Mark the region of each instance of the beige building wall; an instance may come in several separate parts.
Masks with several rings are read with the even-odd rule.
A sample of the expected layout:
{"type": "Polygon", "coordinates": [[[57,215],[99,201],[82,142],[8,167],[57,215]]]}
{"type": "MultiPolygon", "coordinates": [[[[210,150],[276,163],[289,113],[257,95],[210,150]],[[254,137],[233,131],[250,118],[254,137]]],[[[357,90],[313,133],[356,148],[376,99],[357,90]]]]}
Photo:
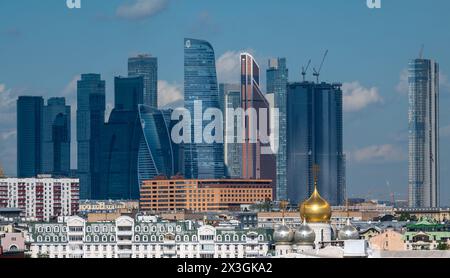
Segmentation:
{"type": "Polygon", "coordinates": [[[406,250],[404,240],[403,242],[402,234],[392,230],[388,230],[384,232],[371,238],[369,242],[370,242],[371,247],[375,250],[392,251],[402,251],[406,250]]]}

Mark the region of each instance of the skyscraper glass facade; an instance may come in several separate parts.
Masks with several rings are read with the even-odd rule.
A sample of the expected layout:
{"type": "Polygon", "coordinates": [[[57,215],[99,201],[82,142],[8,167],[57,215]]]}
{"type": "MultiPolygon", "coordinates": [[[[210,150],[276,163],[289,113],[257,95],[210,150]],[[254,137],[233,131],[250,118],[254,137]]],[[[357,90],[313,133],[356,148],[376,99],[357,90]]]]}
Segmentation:
{"type": "Polygon", "coordinates": [[[158,80],[158,58],[145,54],[134,57],[130,57],[128,61],[128,73],[129,77],[142,76],[144,79],[144,95],[143,104],[152,107],[157,108],[158,106],[157,84],[158,80]]]}
{"type": "Polygon", "coordinates": [[[68,176],[70,172],[70,155],[71,133],[71,107],[66,104],[65,98],[50,98],[47,102],[47,106],[44,106],[43,119],[43,173],[58,176],[68,176]]]}
{"type": "Polygon", "coordinates": [[[150,106],[140,105],[139,108],[139,115],[141,126],[143,133],[140,144],[138,156],[138,170],[139,184],[142,185],[142,181],[151,179],[157,176],[165,176],[170,177],[174,175],[175,161],[174,156],[174,152],[172,148],[172,141],[170,135],[170,122],[166,122],[163,112],[150,106]]]}
{"type": "Polygon", "coordinates": [[[286,66],[286,58],[270,59],[269,61],[269,67],[266,73],[267,93],[273,93],[275,100],[275,108],[277,108],[279,112],[278,122],[279,130],[279,139],[278,143],[279,149],[276,155],[276,169],[277,173],[276,196],[278,200],[287,200],[287,175],[286,171],[287,167],[287,135],[286,137],[287,121],[286,115],[287,109],[287,94],[288,74],[288,70],[286,66]]]}
{"type": "Polygon", "coordinates": [[[240,55],[241,59],[241,107],[246,113],[253,108],[257,114],[246,114],[244,122],[244,142],[242,146],[242,178],[253,179],[271,179],[274,188],[276,185],[276,159],[275,154],[264,154],[261,152],[262,146],[269,146],[269,144],[261,142],[261,138],[259,132],[256,136],[252,135],[252,123],[258,123],[257,125],[261,130],[260,122],[267,123],[267,128],[270,127],[270,115],[269,113],[270,105],[260,89],[260,67],[253,57],[248,53],[243,53],[240,55]],[[268,119],[261,119],[262,115],[261,110],[266,108],[268,119]],[[256,142],[252,142],[252,137],[256,137],[256,142]],[[257,119],[252,119],[255,115],[257,119]]]}
{"type": "Polygon", "coordinates": [[[439,207],[439,66],[435,61],[426,59],[414,59],[409,64],[409,168],[409,207],[439,207]]]}
{"type": "Polygon", "coordinates": [[[318,188],[322,196],[333,205],[342,205],[344,201],[345,187],[345,157],[343,153],[343,138],[342,95],[341,84],[336,84],[301,82],[303,83],[293,83],[288,85],[287,107],[287,189],[288,199],[295,204],[302,202],[312,194],[314,188],[313,179],[313,165],[318,165],[320,170],[318,174],[318,188]]]}
{"type": "MultiPolygon", "coordinates": [[[[197,118],[197,126],[201,126],[202,130],[211,121],[203,121],[203,112],[209,108],[215,108],[220,109],[216,71],[215,58],[214,50],[210,43],[202,40],[192,39],[184,39],[184,87],[185,107],[190,112],[193,124],[197,118]],[[194,111],[194,101],[201,101],[202,107],[202,111],[194,111]]],[[[224,150],[223,143],[195,143],[193,139],[191,143],[184,145],[184,152],[185,168],[184,173],[187,178],[221,178],[225,175],[224,168],[224,150]]],[[[194,137],[194,124],[191,128],[192,139],[194,137]]]]}
{"type": "Polygon", "coordinates": [[[39,174],[42,174],[43,146],[43,113],[44,101],[42,97],[22,96],[18,98],[17,105],[17,173],[19,178],[35,177],[39,174]]]}
{"type": "Polygon", "coordinates": [[[101,177],[99,199],[139,199],[138,160],[139,150],[143,135],[140,117],[138,107],[142,104],[144,91],[143,76],[126,78],[120,77],[115,77],[115,105],[108,122],[103,128],[101,140],[102,144],[101,153],[101,177]]]}
{"type": "Polygon", "coordinates": [[[242,174],[242,142],[238,142],[238,127],[237,118],[233,116],[233,122],[228,124],[228,113],[227,109],[236,109],[241,107],[241,95],[238,84],[234,89],[235,90],[230,89],[224,90],[225,106],[225,114],[224,114],[227,127],[233,128],[233,136],[228,136],[231,138],[228,138],[227,129],[225,129],[225,146],[224,144],[225,152],[225,162],[227,173],[227,177],[234,178],[241,178],[242,174]]]}
{"type": "Polygon", "coordinates": [[[91,199],[99,193],[100,177],[100,162],[101,132],[105,119],[105,81],[101,80],[100,74],[82,74],[81,79],[77,83],[77,119],[78,167],[77,174],[80,180],[80,199],[91,199]]]}

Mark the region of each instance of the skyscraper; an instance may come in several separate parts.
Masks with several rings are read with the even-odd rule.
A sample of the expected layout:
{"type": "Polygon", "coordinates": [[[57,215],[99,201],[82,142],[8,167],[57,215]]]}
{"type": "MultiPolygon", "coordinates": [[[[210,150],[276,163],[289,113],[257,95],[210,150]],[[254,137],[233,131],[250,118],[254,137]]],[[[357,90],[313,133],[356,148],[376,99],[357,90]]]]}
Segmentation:
{"type": "Polygon", "coordinates": [[[70,154],[71,132],[71,107],[66,104],[65,98],[49,98],[43,112],[43,173],[59,176],[68,176],[70,172],[70,154]]]}
{"type": "Polygon", "coordinates": [[[99,192],[97,196],[101,199],[139,199],[138,158],[139,150],[143,134],[138,108],[143,103],[144,87],[144,80],[142,76],[137,77],[115,77],[115,105],[112,111],[108,122],[103,127],[101,140],[102,144],[101,149],[101,176],[99,192]]]}
{"type": "Polygon", "coordinates": [[[157,84],[158,78],[158,62],[157,58],[147,54],[143,54],[135,57],[130,57],[128,61],[128,73],[129,77],[142,76],[144,79],[144,97],[143,104],[154,108],[158,108],[157,84]]]}
{"type": "Polygon", "coordinates": [[[266,73],[267,93],[273,93],[275,100],[275,108],[277,108],[279,112],[278,122],[279,128],[279,142],[278,140],[279,149],[276,155],[276,169],[277,173],[276,196],[278,200],[286,200],[287,198],[287,138],[286,134],[287,124],[286,111],[287,113],[287,94],[288,74],[288,70],[286,66],[286,58],[269,59],[269,67],[266,73]]]}
{"type": "Polygon", "coordinates": [[[17,173],[19,178],[24,178],[35,177],[39,174],[42,174],[43,146],[43,113],[44,101],[42,97],[24,96],[19,96],[17,103],[17,173]]]}
{"type": "Polygon", "coordinates": [[[139,115],[141,126],[143,133],[140,144],[138,156],[138,174],[139,184],[142,185],[143,180],[150,180],[157,176],[165,176],[170,177],[175,175],[176,162],[174,149],[172,147],[172,141],[170,135],[170,122],[167,122],[163,111],[144,105],[139,105],[139,115]]]}
{"type": "Polygon", "coordinates": [[[226,168],[226,176],[232,178],[241,178],[242,174],[242,142],[238,142],[238,125],[236,117],[233,117],[232,123],[228,123],[228,109],[233,109],[235,110],[241,107],[241,95],[239,85],[221,84],[221,91],[224,95],[224,105],[225,111],[224,115],[226,124],[225,126],[233,129],[232,135],[228,136],[229,131],[225,127],[224,152],[225,158],[224,160],[226,168]]]}
{"type": "Polygon", "coordinates": [[[313,165],[318,165],[320,170],[318,174],[318,189],[323,197],[333,205],[340,205],[344,203],[345,185],[345,158],[343,152],[343,141],[342,92],[340,84],[317,83],[303,82],[289,84],[287,94],[287,195],[291,202],[295,204],[303,201],[311,195],[314,189],[313,172],[313,165]]]}
{"type": "Polygon", "coordinates": [[[77,122],[78,162],[78,168],[77,172],[80,180],[80,199],[91,199],[99,192],[100,176],[100,149],[101,145],[100,138],[101,132],[105,119],[105,81],[101,80],[100,74],[82,74],[81,79],[77,83],[77,122]]]}
{"type": "Polygon", "coordinates": [[[409,64],[409,207],[439,207],[439,96],[439,64],[433,60],[423,59],[414,59],[409,64]]]}
{"type": "MultiPolygon", "coordinates": [[[[201,40],[193,39],[184,39],[184,86],[185,107],[190,112],[192,120],[198,119],[197,126],[201,126],[203,130],[210,121],[203,121],[203,112],[209,108],[215,108],[220,109],[218,91],[214,50],[210,43],[201,40]],[[201,111],[194,111],[194,102],[201,101],[202,107],[201,111]]],[[[185,159],[185,169],[184,173],[187,178],[197,178],[201,179],[214,178],[222,178],[224,175],[224,154],[223,143],[218,142],[209,144],[204,142],[200,143],[192,141],[192,142],[184,145],[185,159]]],[[[191,127],[192,138],[195,135],[194,124],[191,127]]]]}
{"type": "Polygon", "coordinates": [[[246,112],[243,137],[244,141],[242,148],[242,178],[253,179],[271,179],[275,188],[276,182],[276,159],[274,153],[266,154],[262,154],[262,147],[268,147],[269,144],[262,142],[260,134],[252,135],[252,127],[257,127],[261,130],[260,121],[267,123],[268,132],[270,125],[270,118],[269,113],[270,105],[260,89],[260,68],[253,56],[247,53],[241,53],[241,108],[246,112]],[[263,115],[262,113],[263,109],[267,109],[266,119],[262,119],[263,115]],[[251,109],[255,110],[256,114],[248,113],[251,109]]]}

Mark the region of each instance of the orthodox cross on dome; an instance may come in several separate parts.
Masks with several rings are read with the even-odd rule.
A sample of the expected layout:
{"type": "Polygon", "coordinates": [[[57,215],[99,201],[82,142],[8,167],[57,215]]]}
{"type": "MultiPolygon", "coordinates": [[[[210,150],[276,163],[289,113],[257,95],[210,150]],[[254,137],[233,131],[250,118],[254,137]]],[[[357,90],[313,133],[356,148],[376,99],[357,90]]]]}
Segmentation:
{"type": "Polygon", "coordinates": [[[320,166],[316,164],[314,164],[312,168],[313,175],[314,179],[314,185],[315,189],[317,189],[318,175],[320,171],[320,166]]]}

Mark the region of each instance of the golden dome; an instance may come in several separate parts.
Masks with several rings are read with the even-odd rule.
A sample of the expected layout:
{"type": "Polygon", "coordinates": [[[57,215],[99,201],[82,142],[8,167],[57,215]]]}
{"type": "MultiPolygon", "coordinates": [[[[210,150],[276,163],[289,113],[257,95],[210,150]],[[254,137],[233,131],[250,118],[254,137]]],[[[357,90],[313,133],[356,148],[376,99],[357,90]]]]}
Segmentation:
{"type": "Polygon", "coordinates": [[[321,197],[318,191],[316,185],[314,191],[310,198],[302,203],[300,207],[300,214],[301,218],[309,223],[326,223],[330,221],[331,215],[331,207],[327,201],[321,197]]]}

